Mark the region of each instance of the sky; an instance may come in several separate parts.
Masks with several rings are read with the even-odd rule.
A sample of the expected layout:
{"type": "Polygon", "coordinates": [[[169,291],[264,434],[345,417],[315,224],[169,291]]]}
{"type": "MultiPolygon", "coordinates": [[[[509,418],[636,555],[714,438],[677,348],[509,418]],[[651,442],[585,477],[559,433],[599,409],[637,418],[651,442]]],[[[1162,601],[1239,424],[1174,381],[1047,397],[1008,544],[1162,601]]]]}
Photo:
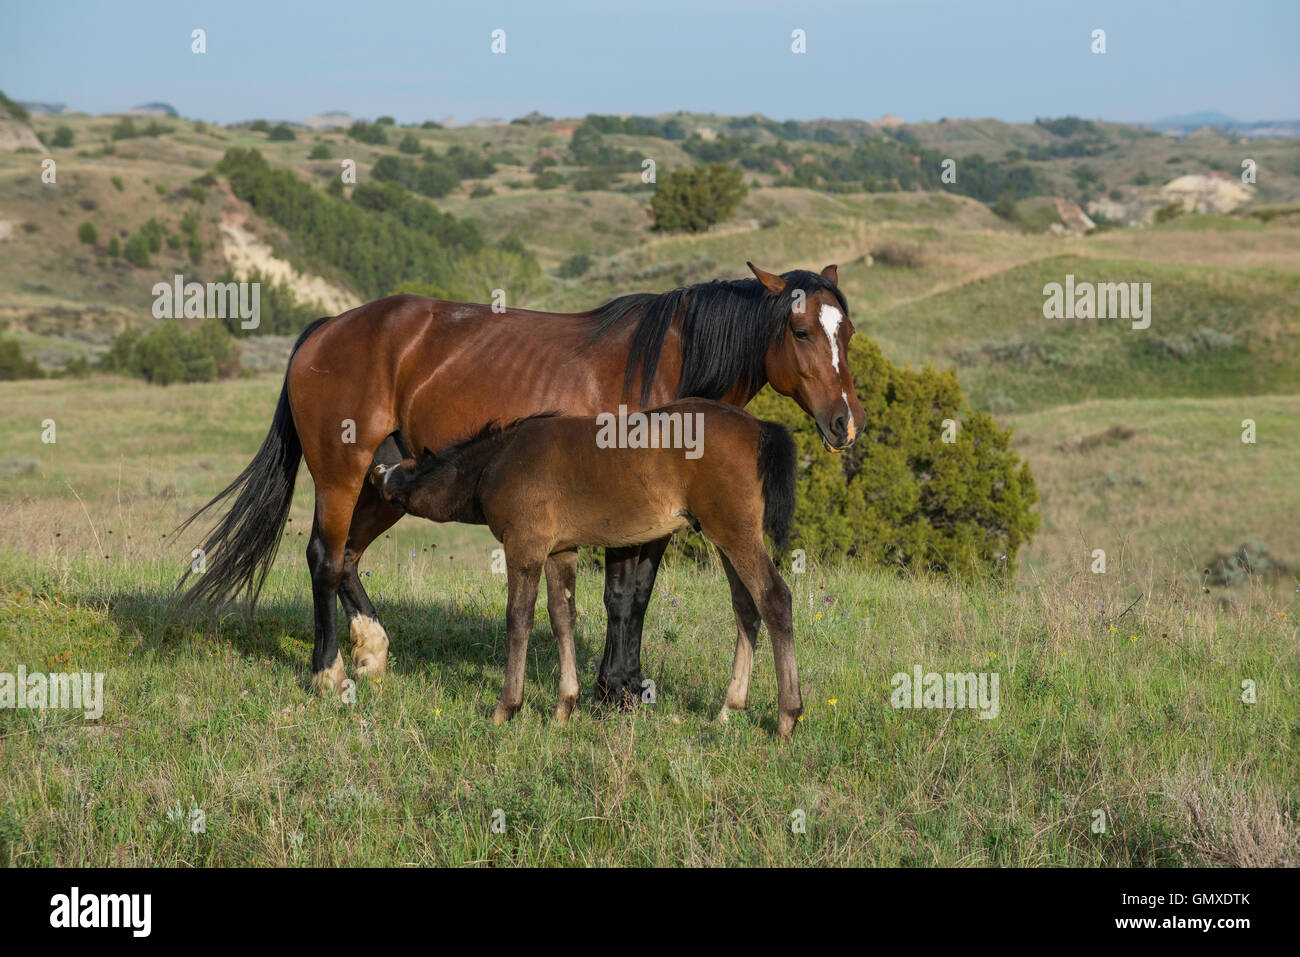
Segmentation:
{"type": "Polygon", "coordinates": [[[170,102],[183,116],[223,123],[259,118],[297,120],[331,109],[367,118],[388,114],[399,121],[519,117],[534,110],[559,118],[599,113],[654,114],[680,110],[789,119],[902,117],[905,121],[992,117],[1018,123],[1062,114],[1133,123],[1210,109],[1243,121],[1300,118],[1300,0],[1072,0],[784,0],[661,0],[635,3],[616,0],[405,0],[321,0],[309,3],[167,0],[119,3],[7,1],[0,41],[0,89],[15,100],[58,102],[89,113],[115,112],[152,101],[170,102]],[[206,53],[191,52],[194,29],[206,31],[206,53]],[[492,32],[505,30],[505,54],[492,53],[492,32]],[[1106,53],[1091,52],[1096,29],[1105,30],[1106,53]],[[806,35],[806,53],[791,52],[796,28],[806,35]]]}

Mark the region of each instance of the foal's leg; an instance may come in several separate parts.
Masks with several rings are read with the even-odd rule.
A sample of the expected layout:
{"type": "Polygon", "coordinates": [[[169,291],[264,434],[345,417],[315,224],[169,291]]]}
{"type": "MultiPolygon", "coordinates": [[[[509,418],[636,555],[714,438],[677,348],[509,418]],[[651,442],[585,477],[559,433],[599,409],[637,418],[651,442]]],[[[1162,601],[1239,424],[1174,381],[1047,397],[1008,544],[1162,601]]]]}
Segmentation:
{"type": "Polygon", "coordinates": [[[510,720],[522,705],[528,639],[532,626],[539,579],[545,562],[545,556],[513,555],[507,550],[508,595],[507,610],[508,657],[505,680],[500,700],[491,720],[498,725],[510,720]]]}
{"type": "Polygon", "coordinates": [[[748,706],[749,687],[759,626],[762,619],[747,588],[726,555],[720,551],[720,556],[728,578],[737,628],[736,646],[732,674],[719,720],[727,721],[731,710],[745,710],[748,706]]]}
{"type": "Polygon", "coordinates": [[[578,551],[574,549],[553,554],[547,559],[546,570],[549,616],[559,652],[561,669],[558,702],[554,717],[559,722],[567,721],[578,701],[579,690],[574,642],[574,629],[576,618],[575,592],[578,551]]]}
{"type": "Polygon", "coordinates": [[[778,737],[789,738],[803,709],[795,659],[792,623],[792,599],[790,591],[760,541],[742,544],[724,549],[736,572],[750,593],[771,635],[778,689],[778,737]]]}

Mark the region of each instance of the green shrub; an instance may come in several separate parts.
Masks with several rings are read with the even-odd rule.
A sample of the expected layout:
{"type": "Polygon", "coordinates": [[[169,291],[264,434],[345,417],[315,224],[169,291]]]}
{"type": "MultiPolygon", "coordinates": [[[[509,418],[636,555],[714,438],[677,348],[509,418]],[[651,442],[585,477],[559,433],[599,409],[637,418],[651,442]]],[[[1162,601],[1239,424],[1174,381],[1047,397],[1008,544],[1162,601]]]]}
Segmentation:
{"type": "Polygon", "coordinates": [[[97,242],[98,236],[98,232],[96,227],[91,221],[87,220],[81,224],[78,230],[78,237],[81,242],[89,245],[93,245],[97,242]]]}
{"type": "Polygon", "coordinates": [[[46,375],[37,362],[24,356],[17,341],[9,338],[0,338],[0,380],[13,380],[42,378],[46,375]]]}
{"type": "Polygon", "coordinates": [[[547,190],[556,188],[563,184],[564,180],[562,176],[557,172],[549,169],[545,169],[536,176],[533,183],[534,187],[540,190],[547,190]]]}
{"type": "Polygon", "coordinates": [[[590,268],[592,264],[592,258],[587,253],[576,253],[565,260],[557,269],[557,276],[567,279],[580,277],[585,274],[590,268]]]}
{"type": "Polygon", "coordinates": [[[101,369],[141,377],[152,384],[167,385],[177,382],[204,382],[238,375],[241,370],[237,343],[220,320],[205,320],[195,331],[186,332],[178,321],[166,320],[143,335],[133,330],[127,330],[117,336],[98,364],[101,369]]]}
{"type": "Polygon", "coordinates": [[[249,123],[249,131],[256,132],[269,133],[271,128],[267,120],[259,119],[249,123]]]}
{"type": "Polygon", "coordinates": [[[1007,221],[1015,221],[1017,206],[1015,193],[1011,190],[1004,190],[997,198],[991,208],[994,214],[1007,221]]]}
{"type": "Polygon", "coordinates": [[[121,245],[117,236],[112,236],[107,247],[107,252],[110,257],[115,258],[121,254],[121,245]]]}
{"type": "Polygon", "coordinates": [[[713,163],[708,165],[674,171],[659,184],[651,199],[656,229],[665,230],[703,231],[713,224],[724,220],[733,213],[747,192],[741,169],[722,163],[713,163]]]}
{"type": "Polygon", "coordinates": [[[149,237],[142,231],[137,231],[128,239],[123,248],[124,257],[135,266],[142,268],[148,267],[150,263],[149,237]]]}
{"type": "Polygon", "coordinates": [[[967,576],[1014,572],[1016,553],[1038,527],[1039,517],[1031,510],[1039,498],[1030,469],[1010,447],[1010,432],[1001,430],[990,415],[968,410],[954,373],[907,369],[891,364],[875,343],[859,335],[851,356],[851,367],[867,422],[853,447],[841,456],[825,451],[813,421],[788,399],[766,389],[747,407],[754,415],[788,425],[795,437],[799,453],[798,499],[791,547],[804,549],[810,557],[835,561],[846,557],[908,569],[923,569],[967,576]],[[944,419],[959,421],[955,442],[944,443],[944,419]]]}
{"type": "Polygon", "coordinates": [[[292,141],[296,140],[296,135],[292,128],[285,123],[281,123],[269,131],[268,139],[271,141],[292,141]]]}
{"type": "Polygon", "coordinates": [[[144,268],[150,266],[150,255],[160,251],[164,240],[164,230],[161,224],[155,219],[151,218],[130,237],[123,248],[123,253],[128,260],[137,267],[144,268]]]}
{"type": "Polygon", "coordinates": [[[52,146],[63,148],[74,146],[75,136],[71,128],[65,125],[60,125],[55,130],[50,142],[52,146]]]}
{"type": "Polygon", "coordinates": [[[1154,223],[1159,224],[1166,223],[1184,214],[1185,210],[1182,200],[1178,199],[1173,201],[1166,205],[1158,208],[1154,212],[1154,223]]]}
{"type": "Polygon", "coordinates": [[[349,135],[355,140],[372,145],[388,145],[387,134],[381,124],[370,124],[357,120],[349,129],[349,135]]]}
{"type": "Polygon", "coordinates": [[[317,143],[311,150],[308,158],[312,160],[331,159],[331,154],[328,146],[324,143],[317,143]]]}
{"type": "Polygon", "coordinates": [[[124,190],[124,182],[120,176],[115,175],[111,177],[112,185],[120,192],[124,190]]]}
{"type": "Polygon", "coordinates": [[[412,133],[408,132],[399,143],[398,150],[403,153],[410,154],[417,154],[421,153],[422,149],[419,139],[412,133]]]}

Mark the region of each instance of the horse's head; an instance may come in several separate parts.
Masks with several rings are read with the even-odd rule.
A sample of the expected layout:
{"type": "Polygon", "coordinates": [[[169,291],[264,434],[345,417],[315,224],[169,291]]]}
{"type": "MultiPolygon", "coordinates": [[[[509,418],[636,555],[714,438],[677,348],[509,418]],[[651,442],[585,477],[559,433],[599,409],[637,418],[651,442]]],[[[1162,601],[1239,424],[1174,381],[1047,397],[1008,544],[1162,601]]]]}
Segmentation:
{"type": "Polygon", "coordinates": [[[777,276],[747,263],[760,282],[777,300],[777,308],[789,313],[782,332],[773,339],[765,359],[766,378],[777,392],[791,397],[814,419],[826,448],[840,453],[852,445],[865,423],[865,414],[857,397],[849,368],[848,351],[854,328],[847,314],[847,307],[837,287],[837,266],[827,266],[819,274],[798,270],[777,276]]]}

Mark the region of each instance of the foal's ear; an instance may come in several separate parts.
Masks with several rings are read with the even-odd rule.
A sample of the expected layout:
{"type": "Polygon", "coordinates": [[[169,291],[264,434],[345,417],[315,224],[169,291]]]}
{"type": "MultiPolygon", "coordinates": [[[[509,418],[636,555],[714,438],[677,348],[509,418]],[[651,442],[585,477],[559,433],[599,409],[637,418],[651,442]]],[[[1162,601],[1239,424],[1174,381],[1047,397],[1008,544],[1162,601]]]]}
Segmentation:
{"type": "Polygon", "coordinates": [[[766,289],[774,295],[778,296],[783,292],[786,287],[787,283],[782,277],[765,271],[757,267],[751,262],[747,262],[747,265],[766,289]]]}
{"type": "Polygon", "coordinates": [[[821,272],[822,277],[826,279],[834,285],[838,285],[837,265],[832,264],[832,265],[825,266],[821,272]]]}

